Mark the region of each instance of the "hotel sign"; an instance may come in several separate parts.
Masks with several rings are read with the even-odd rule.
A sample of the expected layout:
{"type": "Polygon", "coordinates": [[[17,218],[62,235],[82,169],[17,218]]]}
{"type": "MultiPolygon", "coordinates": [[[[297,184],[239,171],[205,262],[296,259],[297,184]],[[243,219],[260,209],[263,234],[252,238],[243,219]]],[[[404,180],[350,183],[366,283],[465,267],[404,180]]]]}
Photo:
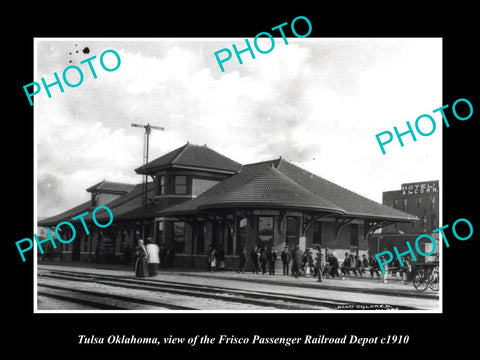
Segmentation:
{"type": "Polygon", "coordinates": [[[401,187],[402,195],[406,196],[410,196],[430,194],[438,194],[439,190],[439,181],[429,181],[427,182],[422,182],[402,184],[401,187]]]}

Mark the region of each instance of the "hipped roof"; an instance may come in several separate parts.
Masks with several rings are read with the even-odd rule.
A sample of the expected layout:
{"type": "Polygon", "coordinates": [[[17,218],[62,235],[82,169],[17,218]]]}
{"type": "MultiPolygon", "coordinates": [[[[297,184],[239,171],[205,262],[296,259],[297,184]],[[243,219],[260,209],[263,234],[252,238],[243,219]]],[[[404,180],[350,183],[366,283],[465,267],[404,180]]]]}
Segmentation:
{"type": "Polygon", "coordinates": [[[159,212],[158,215],[169,216],[191,214],[205,210],[232,208],[285,208],[318,212],[330,212],[349,217],[368,219],[381,219],[397,221],[411,221],[419,219],[415,216],[378,203],[311,173],[279,157],[279,159],[243,166],[241,171],[216,185],[194,199],[171,207],[159,212]]]}
{"type": "Polygon", "coordinates": [[[116,194],[124,194],[132,190],[135,185],[131,184],[122,183],[107,181],[108,180],[104,180],[86,189],[87,192],[111,193],[116,194]]]}
{"type": "MultiPolygon", "coordinates": [[[[125,219],[124,215],[136,209],[143,208],[143,184],[137,184],[129,191],[124,195],[117,198],[106,204],[105,205],[113,212],[114,221],[117,220],[125,219]]],[[[91,207],[91,201],[88,202],[55,216],[37,222],[39,226],[55,226],[62,221],[68,221],[74,224],[77,223],[81,223],[81,219],[72,220],[72,218],[88,211],[87,215],[82,217],[87,223],[93,221],[92,214],[96,207],[91,207]]],[[[110,216],[105,209],[100,209],[95,212],[95,217],[100,224],[107,224],[110,216]]],[[[153,183],[148,183],[148,196],[152,197],[154,188],[153,183]]],[[[130,219],[128,215],[126,219],[130,219]]]]}
{"type": "Polygon", "coordinates": [[[150,174],[160,170],[172,167],[182,167],[202,169],[206,169],[210,171],[228,173],[235,173],[241,169],[242,165],[231,159],[211,149],[205,145],[201,146],[188,143],[183,146],[172,151],[134,170],[139,174],[150,174]]]}

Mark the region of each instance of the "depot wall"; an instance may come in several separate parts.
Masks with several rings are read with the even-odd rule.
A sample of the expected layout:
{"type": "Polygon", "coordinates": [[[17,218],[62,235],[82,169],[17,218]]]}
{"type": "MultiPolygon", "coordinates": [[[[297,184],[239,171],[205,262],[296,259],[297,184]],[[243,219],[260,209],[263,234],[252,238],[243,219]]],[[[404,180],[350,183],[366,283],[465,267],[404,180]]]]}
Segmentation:
{"type": "MultiPolygon", "coordinates": [[[[340,262],[342,262],[346,252],[362,255],[368,253],[369,245],[367,239],[363,236],[364,232],[364,224],[360,221],[347,225],[337,234],[338,227],[333,219],[323,221],[319,221],[319,225],[321,229],[320,244],[323,252],[327,247],[329,251],[335,251],[340,262]]],[[[190,241],[186,241],[186,250],[184,254],[177,254],[175,258],[174,267],[187,267],[206,268],[206,255],[208,248],[212,243],[212,232],[214,231],[211,223],[206,223],[205,228],[205,240],[204,253],[198,254],[195,242],[190,241]],[[191,243],[194,246],[192,254],[191,243]]],[[[282,272],[282,266],[280,258],[280,254],[286,245],[287,241],[286,230],[286,221],[280,222],[281,215],[276,215],[271,211],[261,211],[256,214],[273,216],[274,222],[274,248],[277,252],[277,271],[282,272]]],[[[247,229],[247,236],[246,247],[249,252],[260,243],[258,240],[258,217],[254,216],[251,220],[251,224],[247,229]]],[[[238,270],[238,255],[228,255],[228,248],[224,242],[223,247],[226,251],[225,260],[225,268],[228,270],[238,270]]],[[[314,227],[310,225],[305,234],[306,239],[305,248],[316,249],[318,243],[314,242],[314,227]]],[[[303,218],[299,217],[300,221],[300,226],[303,226],[303,218]]],[[[292,213],[286,215],[298,215],[299,213],[292,213]]],[[[250,265],[247,263],[247,271],[250,265]]],[[[290,249],[293,247],[290,242],[290,249]]]]}
{"type": "MultiPolygon", "coordinates": [[[[101,263],[118,263],[122,262],[124,248],[128,245],[133,249],[135,246],[134,236],[135,232],[134,228],[128,229],[115,227],[109,231],[93,231],[88,235],[82,233],[77,240],[69,244],[62,244],[53,250],[55,260],[58,259],[62,261],[96,262],[97,261],[101,263]],[[99,259],[96,261],[97,251],[97,246],[99,259]],[[104,243],[107,238],[107,244],[104,243]]],[[[41,255],[38,251],[40,258],[45,259],[45,254],[41,255]]]]}
{"type": "MultiPolygon", "coordinates": [[[[64,244],[54,251],[61,252],[61,256],[57,257],[63,261],[96,262],[105,263],[123,263],[123,250],[128,244],[132,248],[136,246],[135,232],[141,225],[140,221],[136,223],[114,223],[108,231],[92,231],[90,235],[79,234],[78,241],[68,244],[64,244]]],[[[343,227],[338,233],[339,225],[334,219],[325,219],[309,226],[305,233],[305,244],[302,250],[306,248],[316,249],[319,243],[323,251],[327,248],[331,251],[335,251],[340,262],[342,262],[345,252],[362,255],[368,251],[369,245],[364,236],[364,221],[356,221],[343,227]]],[[[238,240],[234,245],[233,235],[230,241],[220,235],[229,233],[228,226],[216,227],[211,221],[206,221],[203,229],[204,233],[204,244],[203,249],[199,249],[190,225],[185,223],[185,244],[183,253],[177,253],[173,265],[175,267],[185,268],[189,267],[206,268],[206,256],[210,245],[223,246],[225,253],[226,269],[238,269],[238,254],[242,247],[238,240]]],[[[246,230],[246,247],[249,252],[260,243],[258,231],[259,227],[259,216],[272,216],[274,221],[273,232],[274,237],[273,246],[277,252],[278,260],[277,265],[281,271],[280,254],[287,243],[287,217],[297,217],[299,226],[299,237],[304,224],[304,218],[300,212],[290,212],[280,215],[279,211],[257,210],[250,219],[250,224],[246,230]]],[[[166,229],[163,244],[171,246],[173,232],[171,228],[173,218],[167,218],[165,225],[166,229]]],[[[155,225],[145,229],[144,240],[149,236],[155,239],[155,225]]],[[[288,242],[291,250],[298,242],[289,238],[288,242]]]]}

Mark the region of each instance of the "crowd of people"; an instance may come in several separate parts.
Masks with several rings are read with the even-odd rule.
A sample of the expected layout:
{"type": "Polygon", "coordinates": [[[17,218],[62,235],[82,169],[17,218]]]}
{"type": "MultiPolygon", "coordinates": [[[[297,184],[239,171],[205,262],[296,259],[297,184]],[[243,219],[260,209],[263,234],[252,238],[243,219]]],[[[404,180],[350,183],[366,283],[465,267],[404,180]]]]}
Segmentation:
{"type": "MultiPolygon", "coordinates": [[[[405,283],[409,283],[411,279],[413,262],[411,256],[402,257],[402,265],[397,258],[384,267],[385,273],[381,273],[379,263],[374,255],[359,255],[346,252],[342,263],[340,264],[335,251],[325,250],[326,256],[320,250],[315,253],[308,248],[303,252],[297,244],[291,252],[286,245],[279,257],[282,267],[284,276],[292,275],[296,278],[303,276],[313,276],[320,282],[325,278],[344,278],[344,276],[367,277],[381,279],[385,282],[389,273],[393,276],[398,275],[405,283]]],[[[160,268],[172,268],[175,255],[173,248],[167,248],[163,245],[158,246],[149,236],[144,242],[137,231],[138,244],[134,249],[126,248],[124,255],[126,264],[133,264],[136,277],[156,276],[160,268]]],[[[277,252],[273,247],[261,246],[255,246],[250,252],[244,247],[239,255],[238,273],[245,273],[249,263],[251,271],[255,274],[264,274],[275,275],[276,260],[278,260],[277,252]]],[[[210,245],[206,256],[206,267],[208,271],[213,272],[225,270],[225,254],[222,246],[217,249],[210,245]]]]}
{"type": "MultiPolygon", "coordinates": [[[[397,259],[390,264],[390,269],[386,266],[384,267],[385,273],[382,273],[378,262],[374,255],[367,257],[366,253],[360,256],[346,252],[341,266],[337,257],[336,252],[326,249],[326,254],[325,258],[321,251],[314,252],[308,248],[303,252],[298,245],[292,251],[286,246],[279,256],[282,263],[283,273],[286,276],[290,274],[296,278],[303,276],[311,276],[316,278],[320,282],[325,278],[344,278],[345,276],[368,277],[368,272],[371,278],[382,279],[385,283],[388,275],[396,276],[397,275],[406,283],[411,282],[412,266],[412,259],[410,256],[402,257],[403,267],[397,259]]],[[[251,271],[256,274],[261,273],[266,275],[267,267],[270,275],[275,275],[275,263],[277,259],[277,254],[274,248],[267,249],[265,246],[255,246],[250,252],[245,249],[240,252],[238,273],[244,273],[249,262],[252,270],[251,271]]],[[[216,254],[213,248],[211,253],[216,254]]]]}
{"type": "MultiPolygon", "coordinates": [[[[297,245],[291,253],[286,246],[280,255],[280,259],[282,262],[283,275],[289,275],[290,271],[292,275],[296,278],[303,275],[307,275],[318,276],[318,281],[322,281],[322,275],[323,271],[317,271],[324,268],[323,255],[319,251],[314,260],[312,249],[306,249],[303,253],[297,245]]],[[[266,275],[267,267],[270,275],[275,275],[275,269],[277,258],[277,251],[272,247],[268,248],[265,246],[256,246],[249,252],[245,248],[240,252],[238,273],[244,273],[248,263],[250,263],[252,272],[256,274],[261,273],[266,275]]]]}

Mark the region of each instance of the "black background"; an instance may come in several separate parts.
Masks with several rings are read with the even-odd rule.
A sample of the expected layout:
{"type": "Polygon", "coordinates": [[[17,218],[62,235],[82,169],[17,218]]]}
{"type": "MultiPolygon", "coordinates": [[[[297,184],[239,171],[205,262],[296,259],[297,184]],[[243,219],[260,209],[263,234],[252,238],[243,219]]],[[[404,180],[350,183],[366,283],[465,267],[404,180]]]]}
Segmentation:
{"type": "Polygon", "coordinates": [[[306,356],[338,355],[348,352],[371,358],[387,358],[402,354],[409,356],[439,355],[450,349],[465,354],[474,347],[476,328],[474,320],[477,311],[478,235],[480,231],[477,213],[473,210],[478,198],[476,169],[479,163],[475,147],[480,109],[478,101],[478,39],[475,35],[474,7],[457,2],[423,8],[403,2],[381,7],[342,3],[337,8],[320,3],[294,8],[291,3],[275,3],[260,9],[260,3],[250,6],[245,3],[195,4],[182,3],[181,10],[158,3],[111,3],[104,11],[89,3],[37,9],[30,6],[17,12],[10,11],[11,22],[2,24],[4,30],[3,75],[7,82],[3,89],[3,216],[6,235],[3,239],[3,277],[6,281],[2,297],[4,302],[3,341],[16,354],[33,353],[54,358],[95,354],[142,356],[150,353],[160,357],[165,350],[175,355],[204,353],[216,358],[225,353],[247,356],[272,356],[277,353],[286,356],[306,356]],[[239,37],[248,38],[301,15],[311,20],[313,30],[310,37],[443,37],[443,104],[450,104],[446,112],[450,120],[450,128],[443,128],[443,224],[451,224],[459,218],[469,218],[475,229],[473,237],[466,241],[450,240],[450,248],[444,250],[443,314],[98,314],[33,314],[33,257],[28,254],[26,263],[22,263],[14,242],[33,235],[33,111],[25,97],[22,86],[33,81],[33,37],[239,37]],[[302,337],[306,334],[333,336],[356,334],[362,337],[396,335],[409,335],[409,343],[405,345],[372,345],[364,348],[352,345],[268,346],[162,346],[78,345],[78,334],[105,336],[112,334],[158,337],[173,335],[183,337],[208,334],[211,338],[223,334],[250,337],[255,334],[271,337],[302,337]],[[467,98],[474,106],[473,118],[462,122],[453,118],[451,106],[459,98],[467,98]]]}

